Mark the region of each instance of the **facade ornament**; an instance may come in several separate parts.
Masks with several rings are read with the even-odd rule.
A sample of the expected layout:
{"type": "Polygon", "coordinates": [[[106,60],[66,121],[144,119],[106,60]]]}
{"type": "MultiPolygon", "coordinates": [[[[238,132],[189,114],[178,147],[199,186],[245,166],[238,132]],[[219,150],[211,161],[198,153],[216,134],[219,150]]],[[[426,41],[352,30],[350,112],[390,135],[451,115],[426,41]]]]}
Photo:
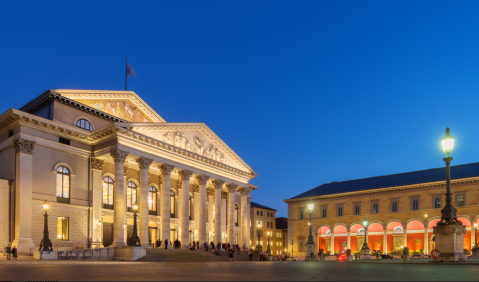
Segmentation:
{"type": "Polygon", "coordinates": [[[159,166],[159,168],[161,171],[163,175],[170,175],[174,168],[174,166],[173,165],[163,164],[159,166]]]}
{"type": "Polygon", "coordinates": [[[186,147],[185,149],[189,151],[191,151],[191,143],[188,141],[187,140],[186,147]]]}
{"type": "Polygon", "coordinates": [[[182,135],[181,140],[181,148],[185,149],[186,147],[186,139],[184,135],[182,135]]]}
{"type": "Polygon", "coordinates": [[[221,192],[221,198],[223,199],[227,199],[227,193],[225,192],[221,192]]]}
{"type": "Polygon", "coordinates": [[[237,190],[241,193],[241,196],[250,196],[250,190],[249,188],[241,187],[237,190]]]}
{"type": "Polygon", "coordinates": [[[204,140],[202,140],[197,137],[195,137],[194,142],[196,146],[196,152],[198,155],[202,155],[203,154],[204,144],[205,143],[204,140]]]}
{"type": "Polygon", "coordinates": [[[180,133],[178,131],[175,136],[175,146],[177,147],[181,147],[181,143],[179,142],[181,142],[180,138],[181,139],[180,133]]]}
{"type": "Polygon", "coordinates": [[[187,170],[180,170],[178,173],[178,174],[183,181],[188,181],[191,177],[193,175],[193,171],[187,170]]]}
{"type": "Polygon", "coordinates": [[[110,155],[111,155],[115,163],[122,163],[124,162],[126,158],[129,154],[128,152],[117,149],[113,149],[115,150],[110,151],[110,155]]]}
{"type": "Polygon", "coordinates": [[[137,161],[140,167],[140,169],[149,169],[150,166],[153,161],[154,160],[150,159],[142,157],[142,158],[137,159],[137,161]]]}
{"type": "Polygon", "coordinates": [[[126,176],[129,170],[129,167],[125,166],[124,166],[123,170],[124,176],[126,176]]]}
{"type": "Polygon", "coordinates": [[[210,158],[211,158],[211,153],[210,149],[206,149],[204,153],[205,157],[210,158]]]}
{"type": "Polygon", "coordinates": [[[216,151],[216,160],[219,162],[221,158],[221,154],[219,150],[217,148],[216,151]]]}
{"type": "Polygon", "coordinates": [[[224,183],[224,182],[225,181],[221,180],[214,179],[211,181],[215,189],[221,189],[224,183]]]}
{"type": "Polygon", "coordinates": [[[235,192],[238,185],[233,183],[227,183],[225,186],[227,190],[228,193],[233,193],[235,192]]]}
{"type": "Polygon", "coordinates": [[[225,163],[225,159],[224,155],[221,155],[220,160],[221,163],[225,163]]]}
{"type": "Polygon", "coordinates": [[[205,175],[197,175],[196,177],[196,181],[197,180],[199,184],[203,185],[207,185],[206,184],[210,177],[205,175]]]}
{"type": "Polygon", "coordinates": [[[247,204],[250,205],[251,205],[251,198],[247,198],[247,204]]]}
{"type": "Polygon", "coordinates": [[[211,156],[210,156],[212,160],[216,160],[216,152],[215,148],[212,148],[211,151],[211,156]]]}
{"type": "Polygon", "coordinates": [[[163,184],[163,180],[161,174],[159,177],[159,185],[162,185],[163,184]]]}
{"type": "Polygon", "coordinates": [[[192,189],[194,193],[199,193],[199,185],[197,184],[193,184],[192,187],[194,189],[192,189]]]}
{"type": "Polygon", "coordinates": [[[181,179],[178,179],[177,182],[177,189],[180,190],[182,189],[182,184],[183,184],[181,179]]]}
{"type": "Polygon", "coordinates": [[[436,235],[448,236],[454,234],[454,233],[457,235],[463,235],[467,232],[464,225],[442,225],[441,228],[437,228],[437,226],[434,226],[433,229],[433,234],[436,235]]]}
{"type": "Polygon", "coordinates": [[[215,190],[212,188],[207,188],[207,195],[209,196],[213,196],[214,198],[215,194],[215,190]]]}
{"type": "Polygon", "coordinates": [[[172,143],[172,141],[171,136],[169,132],[167,132],[164,136],[164,142],[171,145],[172,143]]]}
{"type": "Polygon", "coordinates": [[[97,158],[92,157],[91,160],[91,169],[95,170],[99,170],[101,171],[103,167],[104,162],[102,162],[104,161],[97,158]]]}
{"type": "Polygon", "coordinates": [[[19,138],[13,141],[15,150],[15,153],[24,153],[32,155],[34,150],[35,142],[26,140],[21,138],[19,138]]]}

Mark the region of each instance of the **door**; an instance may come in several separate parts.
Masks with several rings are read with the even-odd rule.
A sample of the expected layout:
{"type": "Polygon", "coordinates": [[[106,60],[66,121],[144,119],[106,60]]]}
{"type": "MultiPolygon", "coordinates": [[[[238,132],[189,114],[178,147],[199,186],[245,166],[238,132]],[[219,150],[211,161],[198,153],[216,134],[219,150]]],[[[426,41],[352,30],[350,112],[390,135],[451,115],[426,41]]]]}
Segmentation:
{"type": "Polygon", "coordinates": [[[157,228],[153,227],[149,227],[148,238],[150,245],[153,246],[153,244],[156,244],[157,234],[157,228]]]}
{"type": "Polygon", "coordinates": [[[104,221],[103,226],[103,243],[104,247],[106,247],[110,246],[113,242],[113,232],[114,228],[113,227],[113,223],[105,223],[104,221]]]}

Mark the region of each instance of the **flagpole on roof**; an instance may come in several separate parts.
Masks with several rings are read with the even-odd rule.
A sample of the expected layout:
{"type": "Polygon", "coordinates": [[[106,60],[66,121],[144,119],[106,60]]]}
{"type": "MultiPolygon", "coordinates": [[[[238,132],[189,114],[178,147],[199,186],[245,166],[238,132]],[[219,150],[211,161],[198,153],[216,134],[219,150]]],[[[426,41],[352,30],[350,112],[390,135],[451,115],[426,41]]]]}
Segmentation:
{"type": "Polygon", "coordinates": [[[127,58],[126,58],[125,73],[125,91],[127,91],[127,69],[128,63],[127,62],[127,58]]]}

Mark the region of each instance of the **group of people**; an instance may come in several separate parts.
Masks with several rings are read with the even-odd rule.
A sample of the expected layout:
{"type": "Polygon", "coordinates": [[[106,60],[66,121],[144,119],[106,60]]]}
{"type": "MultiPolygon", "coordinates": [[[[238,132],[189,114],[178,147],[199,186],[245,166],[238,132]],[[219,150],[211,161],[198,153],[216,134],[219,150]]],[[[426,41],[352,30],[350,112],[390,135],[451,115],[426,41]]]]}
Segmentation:
{"type": "Polygon", "coordinates": [[[12,249],[10,246],[6,246],[8,247],[5,247],[5,251],[7,255],[7,260],[11,260],[13,256],[13,260],[17,260],[18,255],[18,251],[15,245],[12,249]]]}

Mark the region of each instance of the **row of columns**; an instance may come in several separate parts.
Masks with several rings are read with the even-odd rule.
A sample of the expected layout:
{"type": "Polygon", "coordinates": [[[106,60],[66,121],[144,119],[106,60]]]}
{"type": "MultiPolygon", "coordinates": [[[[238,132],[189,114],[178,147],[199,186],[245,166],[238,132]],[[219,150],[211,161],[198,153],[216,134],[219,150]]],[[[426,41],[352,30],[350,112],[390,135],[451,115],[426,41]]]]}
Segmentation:
{"type": "MultiPolygon", "coordinates": [[[[114,222],[114,233],[112,246],[118,247],[125,246],[124,224],[126,215],[126,195],[124,175],[124,162],[129,153],[116,149],[109,152],[115,163],[114,222]]],[[[179,202],[178,234],[183,248],[188,248],[189,236],[189,192],[190,182],[193,172],[188,170],[179,170],[178,196],[179,202]]],[[[137,196],[139,203],[139,236],[141,242],[148,242],[148,170],[152,162],[152,159],[140,158],[137,161],[140,167],[140,190],[137,196]]],[[[170,175],[175,167],[171,165],[164,164],[160,166],[162,181],[162,191],[160,195],[161,211],[161,240],[170,239],[170,175]]],[[[203,175],[195,175],[198,182],[198,196],[194,195],[198,205],[198,215],[195,225],[198,231],[198,239],[201,243],[209,241],[206,234],[206,186],[209,176],[203,175]]],[[[221,191],[225,181],[214,179],[211,182],[214,188],[214,201],[215,207],[214,224],[212,223],[213,195],[209,195],[209,227],[214,226],[214,243],[222,243],[222,230],[221,191]]],[[[249,237],[244,236],[249,233],[249,209],[250,205],[249,188],[241,187],[242,221],[242,234],[241,238],[244,245],[249,248],[249,237]]],[[[227,183],[225,186],[229,194],[228,209],[228,228],[227,232],[228,242],[233,242],[234,238],[234,212],[236,184],[227,183]]],[[[101,238],[98,233],[94,240],[101,238]]],[[[99,213],[94,213],[94,221],[99,213]]],[[[101,211],[101,201],[98,205],[101,211]]],[[[94,196],[97,193],[94,188],[94,196]]],[[[94,179],[99,180],[97,175],[94,179]]]]}

